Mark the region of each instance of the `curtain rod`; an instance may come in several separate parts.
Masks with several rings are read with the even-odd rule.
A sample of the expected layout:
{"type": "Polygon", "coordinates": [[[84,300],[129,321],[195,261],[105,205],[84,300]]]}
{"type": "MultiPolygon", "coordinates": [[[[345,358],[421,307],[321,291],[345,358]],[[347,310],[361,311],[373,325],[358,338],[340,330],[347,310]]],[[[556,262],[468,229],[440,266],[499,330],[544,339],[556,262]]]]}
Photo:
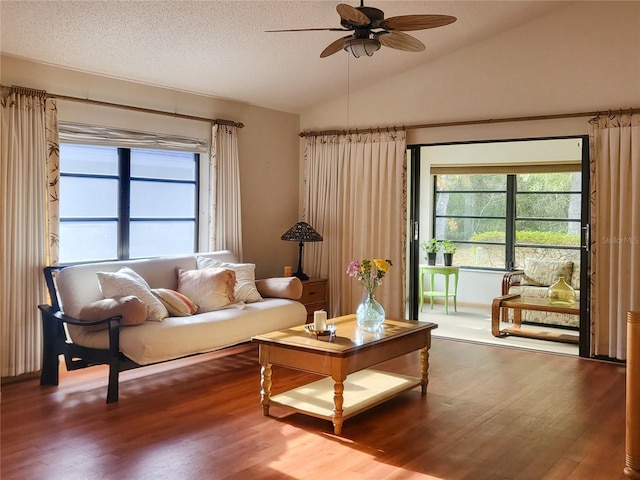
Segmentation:
{"type": "Polygon", "coordinates": [[[629,109],[620,109],[616,111],[612,110],[559,114],[519,117],[511,117],[491,119],[480,119],[472,120],[409,125],[405,126],[397,126],[374,128],[343,130],[314,131],[300,132],[298,137],[304,137],[324,135],[371,133],[383,131],[424,129],[431,128],[485,124],[502,123],[558,119],[588,117],[595,117],[616,112],[634,114],[640,113],[640,108],[631,108],[629,109]]]}
{"type": "Polygon", "coordinates": [[[236,122],[222,119],[214,119],[152,109],[95,100],[77,97],[48,93],[43,90],[39,90],[13,85],[9,88],[14,92],[23,94],[41,96],[67,101],[79,102],[88,104],[122,109],[144,113],[148,113],[169,116],[176,118],[199,121],[216,124],[234,126],[239,128],[243,128],[244,124],[240,122],[236,122]]]}

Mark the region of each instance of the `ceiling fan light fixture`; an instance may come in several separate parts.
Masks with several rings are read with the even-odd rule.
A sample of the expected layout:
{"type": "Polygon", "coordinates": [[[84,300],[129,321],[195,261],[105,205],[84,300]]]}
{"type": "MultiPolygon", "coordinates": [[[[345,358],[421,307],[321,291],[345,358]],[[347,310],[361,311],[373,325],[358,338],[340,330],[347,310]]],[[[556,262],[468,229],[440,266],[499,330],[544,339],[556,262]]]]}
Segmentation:
{"type": "Polygon", "coordinates": [[[343,48],[354,56],[354,57],[358,58],[362,56],[372,56],[376,51],[380,49],[381,44],[377,39],[369,38],[353,38],[345,40],[343,48]]]}

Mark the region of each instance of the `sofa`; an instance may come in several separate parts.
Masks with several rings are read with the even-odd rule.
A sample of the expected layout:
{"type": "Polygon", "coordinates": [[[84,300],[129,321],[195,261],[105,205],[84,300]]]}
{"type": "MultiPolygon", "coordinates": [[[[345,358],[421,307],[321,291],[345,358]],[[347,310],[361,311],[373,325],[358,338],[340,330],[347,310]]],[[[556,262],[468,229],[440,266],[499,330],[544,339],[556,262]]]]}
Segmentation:
{"type": "MultiPolygon", "coordinates": [[[[518,294],[522,297],[543,298],[547,296],[548,287],[557,281],[558,277],[563,276],[566,283],[570,285],[576,293],[576,300],[579,304],[580,292],[580,267],[579,263],[567,260],[525,259],[525,266],[523,270],[508,272],[503,276],[502,287],[502,295],[518,294]]],[[[522,310],[522,322],[565,327],[575,329],[579,328],[579,316],[575,315],[541,311],[522,310]]]]}
{"type": "Polygon", "coordinates": [[[118,401],[118,383],[120,371],[216,350],[250,341],[253,336],[306,323],[307,313],[304,305],[296,300],[302,296],[302,284],[296,277],[274,278],[255,280],[255,264],[239,263],[230,250],[197,254],[124,261],[117,261],[45,268],[45,277],[52,305],[40,305],[43,331],[43,351],[41,385],[58,385],[59,356],[63,354],[68,371],[100,364],[109,364],[109,378],[107,390],[107,404],[118,401]]]}

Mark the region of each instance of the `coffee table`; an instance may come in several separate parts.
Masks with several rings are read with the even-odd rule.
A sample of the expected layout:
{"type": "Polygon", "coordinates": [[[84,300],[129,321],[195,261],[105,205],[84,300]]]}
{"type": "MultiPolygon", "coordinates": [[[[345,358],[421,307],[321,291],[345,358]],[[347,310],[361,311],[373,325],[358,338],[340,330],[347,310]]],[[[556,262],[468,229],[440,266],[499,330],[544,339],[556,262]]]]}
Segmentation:
{"type": "Polygon", "coordinates": [[[503,337],[509,335],[547,340],[559,342],[579,344],[579,336],[566,333],[554,332],[521,327],[521,310],[535,310],[569,314],[580,315],[580,309],[578,305],[556,305],[549,303],[548,299],[538,298],[523,298],[518,294],[508,294],[494,299],[492,305],[492,335],[498,337],[503,337]],[[514,318],[512,327],[500,328],[500,310],[510,308],[514,310],[514,318]]]}
{"type": "Polygon", "coordinates": [[[270,405],[280,405],[308,415],[332,421],[335,435],[340,435],[345,420],[402,392],[421,386],[422,395],[426,394],[428,382],[429,351],[431,344],[431,330],[438,328],[435,323],[386,319],[380,332],[372,333],[359,329],[354,314],[332,319],[337,329],[334,336],[317,336],[306,331],[304,325],[256,336],[251,340],[259,344],[259,361],[261,365],[261,402],[264,416],[268,416],[270,405]],[[327,378],[272,396],[272,364],[327,376],[327,378]],[[375,370],[368,367],[420,349],[420,377],[414,377],[375,370]]]}

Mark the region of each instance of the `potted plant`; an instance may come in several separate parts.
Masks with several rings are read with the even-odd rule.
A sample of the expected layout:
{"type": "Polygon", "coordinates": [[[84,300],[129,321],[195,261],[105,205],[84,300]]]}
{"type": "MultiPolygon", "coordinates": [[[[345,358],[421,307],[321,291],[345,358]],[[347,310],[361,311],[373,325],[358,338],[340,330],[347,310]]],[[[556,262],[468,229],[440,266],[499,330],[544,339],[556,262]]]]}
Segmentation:
{"type": "Polygon", "coordinates": [[[444,266],[452,266],[453,255],[457,250],[457,248],[452,240],[445,240],[441,242],[444,259],[444,266]]]}
{"type": "Polygon", "coordinates": [[[441,247],[440,243],[434,238],[430,239],[432,240],[422,242],[421,246],[427,254],[427,257],[425,257],[429,265],[435,265],[436,261],[436,256],[439,251],[441,247]]]}

